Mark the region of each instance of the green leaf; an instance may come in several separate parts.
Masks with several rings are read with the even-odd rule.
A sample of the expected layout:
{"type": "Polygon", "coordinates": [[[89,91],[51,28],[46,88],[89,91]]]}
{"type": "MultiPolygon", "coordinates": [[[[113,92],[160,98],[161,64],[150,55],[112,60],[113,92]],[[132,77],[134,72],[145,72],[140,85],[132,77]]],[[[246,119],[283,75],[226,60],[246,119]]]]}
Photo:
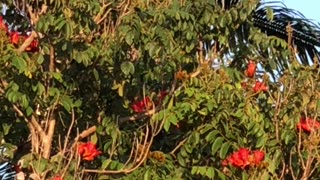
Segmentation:
{"type": "Polygon", "coordinates": [[[53,87],[49,88],[49,94],[50,96],[54,96],[57,97],[60,93],[60,92],[57,88],[53,87]]]}
{"type": "Polygon", "coordinates": [[[98,140],[97,133],[94,133],[94,134],[90,136],[90,139],[93,144],[97,144],[98,140]]]}
{"type": "Polygon", "coordinates": [[[65,95],[66,96],[64,96],[60,99],[60,103],[65,109],[66,110],[69,112],[71,112],[71,108],[73,107],[73,101],[70,97],[65,95]]]}
{"type": "Polygon", "coordinates": [[[258,138],[256,145],[256,148],[258,148],[262,147],[267,144],[267,138],[265,136],[261,136],[263,137],[258,138]]]}
{"type": "Polygon", "coordinates": [[[273,9],[272,8],[267,6],[266,8],[266,12],[267,18],[269,21],[273,21],[273,16],[274,18],[273,13],[273,9]]]}
{"type": "Polygon", "coordinates": [[[209,132],[205,138],[206,142],[210,142],[214,140],[216,136],[219,132],[218,130],[214,130],[210,132],[210,134],[209,132]]]}
{"type": "Polygon", "coordinates": [[[40,66],[44,61],[44,57],[40,52],[37,59],[37,62],[40,66]]]}
{"type": "MultiPolygon", "coordinates": [[[[111,177],[107,175],[103,175],[98,177],[100,178],[97,180],[109,180],[110,178],[111,177]]],[[[75,177],[70,177],[73,178],[75,177]]],[[[67,179],[67,178],[66,177],[66,179],[67,179]]]]}
{"type": "Polygon", "coordinates": [[[168,110],[172,108],[174,104],[174,97],[171,97],[169,102],[168,105],[167,110],[168,108],[168,110]]]}
{"type": "Polygon", "coordinates": [[[147,169],[145,173],[144,174],[144,178],[142,179],[146,180],[149,180],[150,178],[150,169],[147,169]]]}
{"type": "Polygon", "coordinates": [[[95,69],[93,69],[93,74],[95,78],[96,81],[99,81],[100,80],[98,71],[95,69]]]}
{"type": "Polygon", "coordinates": [[[241,21],[245,21],[247,18],[247,14],[245,9],[241,9],[243,10],[240,10],[240,19],[241,21]]]}
{"type": "Polygon", "coordinates": [[[17,146],[14,145],[10,143],[1,143],[1,147],[4,148],[4,152],[2,149],[0,152],[0,158],[4,158],[4,157],[8,158],[13,159],[14,155],[14,154],[17,150],[17,146]]]}
{"type": "Polygon", "coordinates": [[[108,160],[104,160],[102,163],[101,167],[102,169],[106,169],[112,161],[111,159],[106,159],[108,160]]]}
{"type": "Polygon", "coordinates": [[[200,134],[204,134],[213,128],[212,125],[208,124],[206,125],[201,129],[200,129],[199,133],[200,131],[200,134]]]}
{"type": "Polygon", "coordinates": [[[242,180],[248,180],[249,179],[249,175],[244,171],[242,173],[242,180]]]}
{"type": "Polygon", "coordinates": [[[220,149],[224,139],[223,137],[220,137],[216,138],[216,139],[212,145],[211,150],[211,154],[214,155],[215,155],[218,149],[220,149]]]}
{"type": "Polygon", "coordinates": [[[226,176],[224,175],[225,174],[220,171],[216,169],[216,173],[217,172],[220,179],[221,180],[226,180],[226,176]]]}
{"type": "Polygon", "coordinates": [[[20,95],[20,101],[23,108],[27,108],[29,106],[29,102],[27,96],[26,95],[22,95],[21,97],[20,95]]]}
{"type": "Polygon", "coordinates": [[[26,115],[28,116],[32,115],[33,111],[33,110],[30,106],[26,108],[26,115]]]}
{"type": "Polygon", "coordinates": [[[206,176],[211,179],[214,179],[215,173],[215,168],[211,167],[208,167],[206,171],[206,176]]]}
{"type": "Polygon", "coordinates": [[[57,18],[55,23],[56,25],[55,26],[55,30],[61,30],[61,29],[66,23],[65,19],[63,18],[57,18]]]}
{"type": "Polygon", "coordinates": [[[65,25],[64,26],[64,30],[66,39],[70,39],[73,34],[73,28],[71,27],[73,27],[71,22],[70,21],[66,21],[65,25]]]}
{"type": "Polygon", "coordinates": [[[180,15],[178,11],[175,13],[175,16],[176,20],[180,20],[180,15]]]}
{"type": "Polygon", "coordinates": [[[192,38],[192,34],[189,30],[186,35],[187,40],[191,40],[192,38]]]}
{"type": "Polygon", "coordinates": [[[179,154],[183,157],[188,157],[188,152],[186,151],[187,147],[186,149],[187,146],[186,145],[184,146],[180,149],[180,153],[179,154]]]}
{"type": "Polygon", "coordinates": [[[19,73],[21,73],[27,70],[27,65],[26,61],[22,58],[21,58],[18,56],[14,56],[12,59],[12,63],[14,67],[16,67],[19,71],[19,73]]]}
{"type": "Polygon", "coordinates": [[[237,10],[233,8],[233,9],[230,10],[230,13],[232,17],[233,21],[233,22],[237,22],[238,18],[238,11],[237,10]]]}
{"type": "Polygon", "coordinates": [[[214,107],[216,106],[215,102],[213,100],[209,100],[207,103],[207,108],[209,112],[212,112],[214,107]]]}
{"type": "Polygon", "coordinates": [[[121,70],[125,75],[134,74],[135,68],[132,62],[126,61],[127,62],[123,62],[121,65],[121,70]]]}
{"type": "Polygon", "coordinates": [[[188,143],[193,145],[193,146],[197,145],[200,141],[200,133],[199,132],[196,132],[192,133],[188,140],[188,143]]]}
{"type": "Polygon", "coordinates": [[[191,174],[197,174],[198,170],[198,166],[193,166],[191,170],[191,174]]]}
{"type": "Polygon", "coordinates": [[[111,170],[115,170],[117,168],[118,162],[116,161],[112,161],[110,164],[110,168],[111,170]]]}
{"type": "Polygon", "coordinates": [[[133,31],[129,31],[126,33],[125,40],[128,45],[132,45],[134,37],[134,35],[133,31]]]}
{"type": "Polygon", "coordinates": [[[73,105],[75,107],[80,107],[82,105],[82,101],[79,99],[75,101],[73,105]]]}
{"type": "MultiPolygon", "coordinates": [[[[171,124],[171,122],[168,117],[167,120],[166,118],[164,122],[164,126],[163,126],[165,131],[168,132],[170,128],[171,124]]],[[[175,115],[170,115],[173,116],[175,115]]],[[[172,118],[171,116],[170,118],[172,118]]]]}
{"type": "Polygon", "coordinates": [[[301,94],[303,99],[302,106],[304,106],[308,104],[310,100],[310,95],[307,94],[303,92],[301,94]]]}
{"type": "Polygon", "coordinates": [[[62,74],[58,72],[50,72],[50,73],[53,77],[55,79],[61,83],[63,82],[62,74]]]}
{"type": "Polygon", "coordinates": [[[186,166],[185,158],[183,157],[179,154],[177,156],[178,163],[182,166],[186,166]]]}
{"type": "Polygon", "coordinates": [[[9,133],[11,126],[12,128],[12,123],[11,125],[6,123],[4,123],[2,124],[2,128],[4,135],[7,135],[9,133]]]}
{"type": "Polygon", "coordinates": [[[223,159],[227,156],[226,155],[228,152],[230,145],[231,145],[230,142],[226,142],[221,146],[220,153],[219,154],[221,159],[223,159]]]}
{"type": "Polygon", "coordinates": [[[43,158],[41,158],[41,159],[37,161],[32,161],[35,163],[34,167],[36,172],[40,174],[46,170],[52,169],[47,166],[48,164],[48,160],[43,158]]]}
{"type": "Polygon", "coordinates": [[[186,46],[186,52],[189,53],[194,49],[195,45],[196,44],[192,43],[188,46],[186,46]]]}

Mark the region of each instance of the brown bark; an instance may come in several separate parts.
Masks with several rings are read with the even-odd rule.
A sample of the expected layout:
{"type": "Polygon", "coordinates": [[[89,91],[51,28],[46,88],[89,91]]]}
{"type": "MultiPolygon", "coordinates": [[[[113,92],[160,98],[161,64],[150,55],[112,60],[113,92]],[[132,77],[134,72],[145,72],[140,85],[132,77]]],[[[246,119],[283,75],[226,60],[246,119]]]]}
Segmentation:
{"type": "Polygon", "coordinates": [[[48,130],[47,135],[43,138],[42,143],[43,141],[43,156],[45,159],[49,159],[50,158],[52,143],[55,127],[56,121],[56,120],[54,116],[50,118],[48,125],[48,130]]]}

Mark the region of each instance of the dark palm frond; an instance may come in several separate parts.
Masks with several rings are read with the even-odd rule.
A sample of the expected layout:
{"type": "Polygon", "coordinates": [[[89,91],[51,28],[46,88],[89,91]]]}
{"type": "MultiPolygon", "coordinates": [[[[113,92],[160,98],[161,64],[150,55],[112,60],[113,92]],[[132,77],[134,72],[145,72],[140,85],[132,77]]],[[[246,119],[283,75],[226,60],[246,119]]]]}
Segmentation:
{"type": "Polygon", "coordinates": [[[221,9],[229,9],[234,6],[238,4],[241,0],[216,0],[218,5],[221,7],[223,8],[221,9]]]}
{"type": "MultiPolygon", "coordinates": [[[[229,38],[229,47],[234,48],[226,52],[233,54],[233,61],[231,62],[231,66],[236,67],[243,67],[243,61],[252,50],[249,44],[249,40],[250,28],[252,28],[251,21],[254,26],[260,29],[264,33],[269,36],[274,36],[287,41],[289,33],[288,28],[290,26],[292,40],[290,45],[296,49],[297,53],[296,55],[301,64],[307,65],[311,65],[315,57],[319,60],[320,56],[319,47],[320,49],[320,27],[310,20],[306,18],[299,12],[295,10],[287,8],[281,1],[266,2],[261,1],[257,6],[256,10],[251,15],[252,19],[248,19],[247,23],[241,25],[234,34],[234,36],[229,38]],[[272,10],[273,14],[273,18],[268,19],[268,10],[272,10]]],[[[277,69],[272,69],[269,62],[265,62],[269,72],[274,75],[272,71],[276,70],[280,72],[287,68],[290,63],[288,60],[276,56],[270,51],[263,50],[258,48],[260,55],[266,59],[275,58],[271,60],[277,64],[277,69]]],[[[241,0],[217,0],[218,4],[224,9],[229,9],[235,6],[241,6],[241,0]]]]}
{"type": "Polygon", "coordinates": [[[0,163],[0,179],[3,180],[14,180],[16,176],[16,172],[14,167],[11,163],[7,162],[2,162],[4,163],[0,163]]]}
{"type": "Polygon", "coordinates": [[[303,65],[311,65],[310,58],[311,60],[315,57],[320,58],[320,53],[317,49],[317,47],[320,47],[320,27],[318,26],[310,20],[305,18],[301,13],[295,10],[287,8],[284,5],[276,6],[270,3],[262,3],[257,9],[253,15],[254,21],[254,25],[259,28],[268,35],[272,35],[282,39],[287,40],[288,38],[288,33],[287,28],[289,24],[292,29],[292,40],[293,45],[297,48],[298,52],[299,59],[303,65]],[[267,6],[273,10],[273,19],[271,20],[267,18],[267,6]]]}

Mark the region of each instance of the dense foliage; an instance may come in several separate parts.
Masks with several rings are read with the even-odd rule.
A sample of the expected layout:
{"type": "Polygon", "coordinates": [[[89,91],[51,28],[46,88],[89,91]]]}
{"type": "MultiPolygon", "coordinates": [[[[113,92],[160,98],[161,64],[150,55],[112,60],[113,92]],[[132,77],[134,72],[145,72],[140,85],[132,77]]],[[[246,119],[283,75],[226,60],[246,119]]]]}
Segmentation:
{"type": "Polygon", "coordinates": [[[5,151],[1,155],[1,160],[20,161],[21,176],[34,179],[120,179],[209,179],[314,179],[320,176],[319,134],[320,82],[318,63],[317,38],[319,28],[309,24],[307,20],[295,21],[283,15],[280,10],[267,7],[256,0],[231,1],[175,0],[151,1],[131,0],[90,1],[76,0],[35,1],[27,0],[23,3],[7,1],[0,25],[0,115],[1,119],[0,138],[5,151]],[[271,28],[263,29],[263,23],[272,25],[273,19],[282,22],[278,24],[280,35],[271,28]]]}

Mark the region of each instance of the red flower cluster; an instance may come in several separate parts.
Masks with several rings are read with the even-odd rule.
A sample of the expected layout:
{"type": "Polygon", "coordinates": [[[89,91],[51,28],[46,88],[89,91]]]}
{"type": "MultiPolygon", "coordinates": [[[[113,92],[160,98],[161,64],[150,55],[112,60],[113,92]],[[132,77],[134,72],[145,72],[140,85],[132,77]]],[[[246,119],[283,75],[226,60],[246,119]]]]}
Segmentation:
{"type": "Polygon", "coordinates": [[[255,62],[251,61],[249,61],[249,62],[246,72],[245,70],[245,75],[250,78],[253,78],[255,74],[257,65],[256,64],[255,62]]]}
{"type": "MultiPolygon", "coordinates": [[[[31,36],[27,36],[25,35],[21,36],[18,32],[11,32],[10,35],[10,39],[12,44],[14,45],[18,45],[21,38],[24,41],[28,39],[31,36]]],[[[39,45],[38,41],[34,39],[30,44],[25,50],[27,52],[37,52],[39,50],[38,45],[39,45]]]]}
{"type": "MultiPolygon", "coordinates": [[[[30,37],[27,35],[21,35],[17,32],[15,31],[11,32],[10,33],[7,25],[4,21],[2,16],[0,16],[0,30],[5,30],[7,34],[10,38],[10,42],[14,45],[19,45],[20,39],[22,39],[24,41],[30,37]]],[[[27,52],[36,52],[40,49],[38,47],[39,45],[38,40],[34,39],[30,44],[25,50],[27,52]]]]}
{"type": "Polygon", "coordinates": [[[265,83],[257,81],[256,80],[255,86],[254,84],[253,90],[255,93],[260,92],[265,92],[269,89],[268,88],[265,84],[265,83]]]}
{"type": "Polygon", "coordinates": [[[51,180],[63,180],[61,176],[56,176],[51,180]]]}
{"type": "Polygon", "coordinates": [[[98,150],[97,151],[96,145],[91,142],[86,142],[88,143],[82,143],[78,145],[78,153],[82,158],[83,159],[89,161],[95,160],[93,159],[98,156],[102,153],[102,152],[98,150]]]}
{"type": "Polygon", "coordinates": [[[135,102],[132,106],[133,111],[137,113],[139,113],[143,112],[152,108],[152,103],[149,97],[145,97],[143,100],[135,102]]]}
{"type": "Polygon", "coordinates": [[[7,24],[3,21],[3,17],[1,15],[0,17],[0,30],[5,30],[5,32],[8,32],[8,28],[7,24]]]}
{"type": "Polygon", "coordinates": [[[235,152],[226,159],[222,161],[222,165],[224,166],[231,165],[239,168],[244,169],[249,166],[259,166],[264,159],[265,154],[264,152],[259,150],[251,151],[249,149],[245,148],[240,148],[239,150],[235,152]]]}
{"type": "Polygon", "coordinates": [[[313,130],[317,130],[320,129],[320,122],[316,120],[309,118],[305,118],[303,117],[299,120],[301,121],[297,124],[297,128],[300,132],[300,130],[305,132],[309,133],[313,130]]]}

